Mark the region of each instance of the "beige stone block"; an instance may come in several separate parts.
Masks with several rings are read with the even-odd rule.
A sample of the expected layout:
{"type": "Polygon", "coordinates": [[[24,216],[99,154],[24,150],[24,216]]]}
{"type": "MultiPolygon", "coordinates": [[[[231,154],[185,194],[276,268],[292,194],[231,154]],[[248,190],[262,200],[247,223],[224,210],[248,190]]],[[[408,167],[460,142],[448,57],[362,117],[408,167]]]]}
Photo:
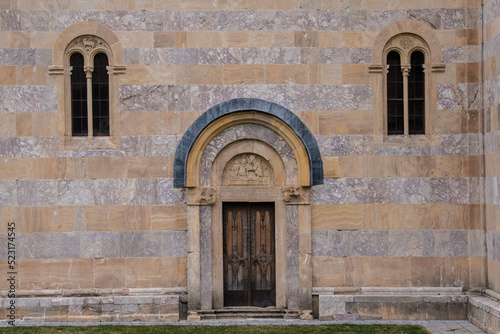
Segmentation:
{"type": "Polygon", "coordinates": [[[357,156],[340,156],[339,158],[338,156],[339,164],[339,177],[360,177],[360,171],[358,167],[359,165],[359,157],[357,156]]]}
{"type": "Polygon", "coordinates": [[[152,65],[148,67],[149,71],[149,81],[151,85],[171,85],[175,84],[175,76],[176,70],[175,72],[176,65],[152,65]]]}
{"type": "Polygon", "coordinates": [[[364,222],[363,205],[340,205],[331,204],[327,205],[312,205],[311,210],[311,218],[312,230],[358,230],[363,228],[364,222]]]}
{"type": "Polygon", "coordinates": [[[47,113],[32,113],[32,122],[37,125],[32,128],[32,136],[42,137],[46,136],[47,137],[58,136],[57,129],[57,112],[49,112],[47,113]]]}
{"type": "Polygon", "coordinates": [[[120,178],[118,179],[126,178],[127,172],[127,159],[122,157],[89,157],[85,158],[86,174],[89,179],[107,179],[120,178]]]}
{"type": "Polygon", "coordinates": [[[295,31],[294,34],[294,46],[297,47],[318,47],[320,43],[319,39],[319,33],[316,31],[295,31]]]}
{"type": "Polygon", "coordinates": [[[482,287],[487,286],[486,277],[486,271],[487,273],[486,267],[487,263],[484,258],[480,257],[470,257],[469,261],[470,267],[470,286],[473,288],[478,287],[482,287]]]}
{"type": "Polygon", "coordinates": [[[49,232],[48,222],[40,219],[39,208],[37,207],[14,207],[13,210],[13,220],[16,224],[16,232],[20,233],[49,232]]]}
{"type": "Polygon", "coordinates": [[[437,168],[436,157],[434,156],[417,156],[416,158],[417,172],[416,177],[436,177],[437,175],[437,168]]]}
{"type": "MultiPolygon", "coordinates": [[[[370,223],[370,228],[376,230],[399,230],[403,229],[403,220],[405,223],[405,229],[411,229],[411,225],[406,225],[409,223],[403,219],[403,216],[406,212],[406,216],[408,216],[408,206],[406,206],[395,204],[373,204],[365,206],[365,215],[368,217],[366,218],[370,223]]],[[[405,217],[408,219],[411,217],[405,217]]],[[[413,216],[415,214],[412,212],[413,216]]]]}
{"type": "Polygon", "coordinates": [[[14,3],[10,0],[0,0],[0,9],[15,9],[14,7],[15,3],[14,3]]]}
{"type": "Polygon", "coordinates": [[[176,84],[181,85],[189,85],[193,84],[198,85],[205,84],[210,85],[221,84],[223,71],[222,70],[222,66],[214,65],[186,65],[182,66],[175,66],[176,84]]]}
{"type": "Polygon", "coordinates": [[[35,289],[84,289],[93,288],[94,284],[94,280],[93,259],[50,259],[46,260],[20,260],[20,268],[21,274],[19,275],[20,283],[20,289],[30,290],[35,289]]]}
{"type": "Polygon", "coordinates": [[[440,278],[441,266],[440,261],[436,261],[436,258],[432,257],[410,257],[411,265],[410,267],[411,271],[411,286],[416,287],[430,287],[428,286],[436,287],[440,286],[440,278]]]}
{"type": "Polygon", "coordinates": [[[445,206],[438,204],[433,205],[429,204],[425,204],[423,205],[418,205],[416,209],[417,214],[417,218],[420,229],[425,230],[441,229],[442,225],[443,217],[445,213],[451,215],[450,211],[454,208],[443,207],[445,206]]]}
{"type": "Polygon", "coordinates": [[[250,33],[247,31],[226,31],[221,34],[222,41],[222,46],[225,47],[250,47],[250,33]]]}
{"type": "Polygon", "coordinates": [[[179,117],[179,112],[151,111],[143,111],[137,112],[131,111],[133,112],[121,112],[121,123],[120,125],[123,135],[165,135],[176,134],[179,117]]]}
{"type": "Polygon", "coordinates": [[[16,66],[0,66],[0,84],[3,85],[15,85],[16,83],[16,66]]]}
{"type": "Polygon", "coordinates": [[[162,258],[162,269],[163,273],[161,283],[162,281],[162,287],[187,287],[187,262],[186,258],[182,257],[171,257],[169,258],[162,258]]]}
{"type": "Polygon", "coordinates": [[[52,48],[56,42],[56,41],[59,36],[60,32],[54,31],[34,31],[30,32],[30,46],[31,48],[42,49],[52,49],[52,48]]]}
{"type": "Polygon", "coordinates": [[[68,306],[52,306],[50,307],[46,307],[45,310],[44,314],[45,318],[45,322],[67,322],[68,320],[68,306]]]}
{"type": "Polygon", "coordinates": [[[8,223],[13,222],[14,222],[13,217],[13,208],[7,207],[0,207],[0,233],[3,234],[8,233],[8,223]]]}
{"type": "Polygon", "coordinates": [[[250,31],[248,32],[249,40],[249,46],[252,47],[272,47],[274,42],[274,40],[275,32],[269,31],[250,31]]]}
{"type": "Polygon", "coordinates": [[[153,35],[154,44],[154,48],[171,48],[175,47],[175,33],[173,32],[157,31],[155,31],[153,35]]]}
{"type": "MultiPolygon", "coordinates": [[[[15,137],[16,135],[16,115],[17,114],[13,113],[2,112],[1,114],[0,112],[0,124],[2,124],[2,127],[0,127],[0,137],[15,137]]],[[[0,161],[0,169],[2,168],[2,164],[0,161]]],[[[0,179],[4,176],[0,173],[0,179]]]]}
{"type": "Polygon", "coordinates": [[[363,32],[357,31],[343,31],[342,34],[342,46],[344,47],[348,47],[359,48],[363,46],[363,32]]]}
{"type": "Polygon", "coordinates": [[[459,177],[463,176],[463,160],[461,156],[436,156],[436,176],[441,177],[459,177]]]}
{"type": "MultiPolygon", "coordinates": [[[[462,132],[462,118],[461,111],[457,110],[444,110],[440,112],[437,118],[437,131],[440,133],[458,134],[462,132]]],[[[465,70],[463,75],[467,75],[465,70]]],[[[465,82],[466,78],[465,80],[459,82],[465,82]]]]}
{"type": "Polygon", "coordinates": [[[0,180],[11,180],[24,179],[28,178],[28,166],[27,159],[9,159],[3,158],[5,159],[0,159],[0,180]]]}
{"type": "Polygon", "coordinates": [[[294,42],[295,37],[294,32],[290,31],[278,31],[280,32],[275,32],[274,39],[274,46],[277,47],[293,47],[295,40],[294,42]]]}
{"type": "Polygon", "coordinates": [[[416,177],[417,173],[417,157],[415,156],[400,156],[402,157],[395,158],[393,159],[397,159],[398,165],[398,176],[405,177],[407,178],[416,177]]]}
{"type": "Polygon", "coordinates": [[[126,227],[125,225],[126,230],[151,230],[151,211],[149,206],[127,206],[126,209],[126,227]]]}
{"type": "Polygon", "coordinates": [[[359,134],[372,134],[374,125],[373,112],[369,111],[327,111],[323,112],[319,112],[319,131],[321,135],[336,135],[359,134]]]}
{"type": "Polygon", "coordinates": [[[128,65],[125,75],[121,75],[119,78],[120,85],[148,85],[150,77],[150,68],[146,66],[142,65],[128,65]]]}
{"type": "Polygon", "coordinates": [[[63,165],[65,169],[64,171],[66,180],[67,179],[82,179],[86,178],[86,173],[85,158],[70,158],[66,159],[59,159],[62,165],[63,165]]]}
{"type": "Polygon", "coordinates": [[[217,31],[187,31],[187,42],[186,47],[191,48],[216,48],[221,46],[222,42],[221,32],[217,31]]]}
{"type": "Polygon", "coordinates": [[[324,176],[326,178],[338,178],[339,176],[339,158],[337,157],[323,156],[322,158],[323,162],[324,176]]]}
{"type": "Polygon", "coordinates": [[[12,31],[11,36],[11,48],[30,48],[30,33],[28,32],[16,31],[12,31]]]}
{"type": "Polygon", "coordinates": [[[16,113],[16,136],[20,137],[25,136],[31,136],[32,134],[32,114],[30,113],[16,113]]]}
{"type": "Polygon", "coordinates": [[[397,287],[405,287],[410,285],[410,258],[388,257],[372,257],[370,264],[370,286],[397,287]]]}
{"type": "Polygon", "coordinates": [[[300,7],[300,1],[302,0],[275,0],[276,9],[299,9],[300,7]]]}
{"type": "Polygon", "coordinates": [[[187,210],[186,206],[176,205],[168,205],[166,206],[155,206],[151,207],[151,230],[187,230],[187,210]]]}
{"type": "Polygon", "coordinates": [[[441,258],[442,262],[441,279],[441,286],[461,286],[466,289],[470,287],[469,261],[469,257],[448,257],[444,258],[441,258]]]}
{"type": "Polygon", "coordinates": [[[247,84],[264,84],[266,81],[266,66],[248,65],[228,65],[223,67],[223,83],[227,85],[236,84],[234,85],[247,84]]]}
{"type": "Polygon", "coordinates": [[[129,157],[127,160],[127,165],[128,169],[127,176],[130,178],[171,178],[173,174],[173,157],[167,156],[163,156],[161,157],[129,157]]]}
{"type": "Polygon", "coordinates": [[[488,286],[493,290],[497,292],[500,292],[500,262],[490,258],[487,259],[488,267],[488,286]]]}
{"type": "Polygon", "coordinates": [[[367,65],[361,64],[356,64],[352,65],[342,65],[342,84],[371,84],[373,81],[373,75],[368,73],[367,65]]]}
{"type": "Polygon", "coordinates": [[[152,0],[135,0],[133,4],[133,8],[131,9],[140,10],[151,10],[155,9],[154,2],[156,1],[152,0]]]}
{"type": "Polygon", "coordinates": [[[91,8],[95,10],[101,9],[105,9],[105,0],[69,0],[71,1],[70,5],[70,9],[75,10],[88,10],[88,8],[91,8]]]}
{"type": "Polygon", "coordinates": [[[105,0],[105,9],[110,10],[126,10],[131,9],[132,5],[135,1],[136,0],[105,0]]]}
{"type": "Polygon", "coordinates": [[[42,226],[47,226],[48,228],[47,232],[73,232],[73,208],[66,206],[60,206],[56,207],[39,207],[39,219],[42,226]]]}
{"type": "Polygon", "coordinates": [[[5,48],[11,48],[12,39],[11,36],[12,35],[10,31],[1,31],[0,34],[0,47],[5,48]]]}
{"type": "Polygon", "coordinates": [[[125,258],[125,270],[126,284],[128,288],[149,288],[166,287],[162,285],[162,275],[164,274],[163,270],[167,269],[166,272],[174,271],[175,268],[163,268],[162,262],[162,258],[125,258]]]}
{"type": "Polygon", "coordinates": [[[95,259],[95,287],[97,288],[118,289],[126,287],[126,266],[124,258],[105,258],[101,259],[95,259]]]}
{"type": "Polygon", "coordinates": [[[320,82],[321,84],[330,85],[340,85],[342,82],[342,65],[336,65],[338,64],[331,65],[327,64],[329,65],[320,65],[320,82]]]}
{"type": "Polygon", "coordinates": [[[87,226],[87,231],[122,231],[126,230],[126,207],[122,206],[86,206],[87,226]]]}
{"type": "Polygon", "coordinates": [[[335,258],[327,257],[312,257],[312,287],[325,287],[340,286],[344,286],[345,282],[344,276],[345,266],[345,259],[341,258],[333,257],[335,258]]]}
{"type": "Polygon", "coordinates": [[[342,43],[342,32],[340,31],[319,31],[319,46],[322,47],[338,47],[343,44],[342,43]]]}
{"type": "Polygon", "coordinates": [[[486,205],[486,212],[487,216],[486,223],[487,230],[492,232],[499,233],[500,233],[500,224],[498,224],[498,221],[500,221],[500,205],[493,205],[489,204],[491,205],[486,205]]]}
{"type": "Polygon", "coordinates": [[[266,83],[269,84],[309,84],[309,66],[305,65],[269,65],[265,67],[266,71],[266,83]]]}
{"type": "Polygon", "coordinates": [[[176,31],[175,34],[175,47],[178,48],[185,48],[187,44],[187,32],[183,31],[176,31]]]}
{"type": "Polygon", "coordinates": [[[418,216],[419,206],[415,205],[397,205],[397,207],[401,208],[402,216],[402,217],[400,221],[402,224],[404,221],[404,228],[410,230],[418,230],[420,227],[420,222],[418,216]]]}
{"type": "Polygon", "coordinates": [[[370,281],[369,277],[370,273],[370,257],[344,257],[345,263],[345,286],[350,287],[357,287],[368,286],[370,285],[370,281]]]}

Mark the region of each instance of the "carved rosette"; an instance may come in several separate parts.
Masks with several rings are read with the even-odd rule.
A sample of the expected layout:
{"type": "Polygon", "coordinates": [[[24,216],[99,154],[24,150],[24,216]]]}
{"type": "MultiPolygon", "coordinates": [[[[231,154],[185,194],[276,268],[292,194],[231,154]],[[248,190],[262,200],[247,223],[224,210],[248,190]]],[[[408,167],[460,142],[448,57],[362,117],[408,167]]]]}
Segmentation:
{"type": "Polygon", "coordinates": [[[225,186],[270,186],[274,185],[274,172],[269,162],[259,155],[248,153],[247,153],[234,156],[226,165],[223,172],[222,183],[225,186]]]}
{"type": "Polygon", "coordinates": [[[188,205],[211,205],[215,204],[216,200],[216,187],[199,187],[193,188],[188,190],[188,205]]]}
{"type": "Polygon", "coordinates": [[[400,40],[400,44],[404,49],[408,49],[414,46],[415,42],[415,38],[408,36],[403,36],[400,40]]]}
{"type": "Polygon", "coordinates": [[[283,199],[286,203],[287,204],[310,204],[310,190],[309,188],[294,186],[285,186],[287,187],[283,187],[282,194],[283,192],[283,199]]]}

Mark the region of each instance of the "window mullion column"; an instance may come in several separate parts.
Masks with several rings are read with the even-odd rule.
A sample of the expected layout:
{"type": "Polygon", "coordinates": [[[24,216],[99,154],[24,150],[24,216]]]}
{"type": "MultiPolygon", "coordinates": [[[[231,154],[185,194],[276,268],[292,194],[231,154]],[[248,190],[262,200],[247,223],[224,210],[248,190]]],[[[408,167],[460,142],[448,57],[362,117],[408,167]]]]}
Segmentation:
{"type": "Polygon", "coordinates": [[[407,135],[409,134],[409,113],[408,92],[408,82],[409,74],[411,66],[409,65],[402,65],[401,70],[403,74],[403,109],[404,115],[403,113],[404,125],[404,134],[407,135]]]}
{"type": "Polygon", "coordinates": [[[88,126],[88,136],[91,137],[93,136],[93,116],[92,109],[93,105],[92,101],[92,74],[94,69],[92,65],[87,65],[84,69],[86,74],[87,84],[87,104],[88,126]]]}

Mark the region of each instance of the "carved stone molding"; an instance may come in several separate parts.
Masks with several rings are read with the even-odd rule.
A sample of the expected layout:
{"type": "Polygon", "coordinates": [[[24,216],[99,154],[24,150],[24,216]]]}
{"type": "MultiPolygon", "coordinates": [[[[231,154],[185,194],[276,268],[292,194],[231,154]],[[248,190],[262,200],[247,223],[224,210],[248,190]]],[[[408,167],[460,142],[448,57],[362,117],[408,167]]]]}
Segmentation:
{"type": "Polygon", "coordinates": [[[188,189],[188,205],[211,205],[215,204],[216,200],[216,187],[198,187],[194,188],[188,189]]]}
{"type": "Polygon", "coordinates": [[[76,49],[84,53],[88,56],[92,55],[96,50],[105,52],[109,50],[109,48],[104,40],[96,36],[85,35],[77,38],[73,40],[70,44],[68,48],[69,51],[75,49],[76,49]]]}
{"type": "Polygon", "coordinates": [[[241,154],[234,157],[228,162],[224,168],[222,179],[223,179],[222,184],[225,186],[270,186],[274,185],[274,172],[272,167],[268,161],[259,155],[248,153],[241,154]]]}
{"type": "Polygon", "coordinates": [[[287,204],[310,204],[310,190],[309,188],[293,186],[285,186],[287,187],[283,187],[283,199],[286,203],[287,204]]]}

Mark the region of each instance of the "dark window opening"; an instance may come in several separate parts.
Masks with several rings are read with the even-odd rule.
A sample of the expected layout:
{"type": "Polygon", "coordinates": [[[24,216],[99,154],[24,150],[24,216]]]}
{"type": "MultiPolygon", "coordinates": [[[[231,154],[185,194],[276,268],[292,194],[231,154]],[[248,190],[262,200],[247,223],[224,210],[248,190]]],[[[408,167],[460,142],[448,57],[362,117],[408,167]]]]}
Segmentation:
{"type": "Polygon", "coordinates": [[[97,53],[94,58],[94,69],[92,77],[92,108],[93,130],[94,136],[106,136],[110,134],[109,129],[109,77],[107,69],[108,61],[106,54],[102,53],[97,53]]]}
{"type": "Polygon", "coordinates": [[[424,56],[422,52],[416,50],[411,56],[411,67],[408,80],[408,107],[409,129],[409,134],[425,134],[425,86],[424,61],[424,56]]]}
{"type": "Polygon", "coordinates": [[[78,53],[73,53],[70,58],[70,66],[72,67],[71,78],[71,100],[72,122],[72,132],[73,136],[83,136],[88,135],[87,97],[87,93],[86,76],[84,70],[84,59],[82,54],[78,53]]]}
{"type": "Polygon", "coordinates": [[[387,56],[388,71],[387,76],[387,122],[388,134],[391,135],[404,134],[404,107],[403,84],[403,75],[401,71],[401,62],[399,53],[392,51],[387,56]]]}

